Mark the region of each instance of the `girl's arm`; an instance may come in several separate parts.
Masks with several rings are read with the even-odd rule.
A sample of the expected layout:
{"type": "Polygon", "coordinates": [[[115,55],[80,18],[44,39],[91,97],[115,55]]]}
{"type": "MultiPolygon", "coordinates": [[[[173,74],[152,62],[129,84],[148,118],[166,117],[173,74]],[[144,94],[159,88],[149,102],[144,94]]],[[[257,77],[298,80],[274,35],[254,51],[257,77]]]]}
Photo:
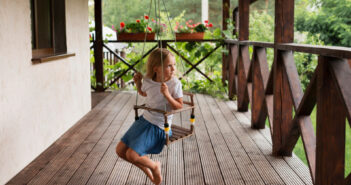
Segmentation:
{"type": "Polygon", "coordinates": [[[167,100],[171,105],[174,110],[181,109],[183,105],[183,98],[178,98],[176,99],[171,96],[168,90],[168,86],[164,83],[162,83],[161,86],[161,92],[165,97],[167,100]]]}
{"type": "Polygon", "coordinates": [[[141,89],[142,85],[142,80],[141,82],[142,78],[143,78],[141,73],[136,73],[133,77],[133,79],[136,85],[138,93],[142,96],[146,97],[147,95],[145,91],[144,93],[141,89]]]}

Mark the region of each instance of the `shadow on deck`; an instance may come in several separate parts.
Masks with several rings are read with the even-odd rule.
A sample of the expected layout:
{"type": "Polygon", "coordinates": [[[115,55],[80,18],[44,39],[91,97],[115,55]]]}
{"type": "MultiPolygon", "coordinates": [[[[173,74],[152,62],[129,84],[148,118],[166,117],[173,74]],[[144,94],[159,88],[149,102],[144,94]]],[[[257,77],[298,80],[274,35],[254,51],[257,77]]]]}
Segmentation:
{"type": "MultiPolygon", "coordinates": [[[[250,129],[250,113],[243,113],[237,112],[235,102],[218,100],[206,95],[196,94],[195,101],[197,106],[195,112],[196,118],[195,135],[171,145],[168,149],[164,148],[163,152],[158,155],[149,155],[154,160],[162,161],[163,184],[172,184],[177,185],[188,184],[192,185],[205,184],[227,185],[246,184],[312,184],[308,167],[295,156],[291,157],[275,157],[271,155],[272,146],[269,129],[256,130],[250,129]]],[[[135,103],[136,96],[135,92],[112,92],[98,104],[74,126],[30,164],[12,179],[8,184],[118,184],[151,184],[142,171],[119,158],[115,153],[116,144],[134,120],[134,112],[132,108],[135,103]]],[[[174,116],[174,124],[189,125],[189,111],[174,116]]],[[[143,101],[140,97],[139,102],[143,101]]]]}

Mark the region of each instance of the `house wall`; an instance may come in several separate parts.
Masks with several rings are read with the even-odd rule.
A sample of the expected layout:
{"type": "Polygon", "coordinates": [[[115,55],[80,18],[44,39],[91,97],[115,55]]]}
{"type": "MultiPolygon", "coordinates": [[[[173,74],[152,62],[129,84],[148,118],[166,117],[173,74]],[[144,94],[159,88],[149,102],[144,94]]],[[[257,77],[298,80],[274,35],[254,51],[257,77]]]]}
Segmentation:
{"type": "Polygon", "coordinates": [[[0,184],[4,184],[20,171],[56,140],[90,110],[91,102],[90,92],[89,45],[88,12],[88,0],[66,0],[67,52],[76,54],[76,56],[44,63],[33,65],[31,61],[31,25],[29,0],[0,0],[0,115],[0,184]]]}

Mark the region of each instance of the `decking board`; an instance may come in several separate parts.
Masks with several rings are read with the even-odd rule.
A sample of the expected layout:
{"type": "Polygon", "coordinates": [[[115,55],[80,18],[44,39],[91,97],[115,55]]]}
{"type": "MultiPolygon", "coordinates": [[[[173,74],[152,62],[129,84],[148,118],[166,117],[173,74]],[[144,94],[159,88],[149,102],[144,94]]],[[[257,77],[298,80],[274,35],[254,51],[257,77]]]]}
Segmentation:
{"type": "MultiPolygon", "coordinates": [[[[244,113],[237,112],[235,102],[219,100],[206,95],[196,94],[194,98],[196,104],[195,117],[196,115],[195,135],[186,138],[171,144],[169,150],[165,148],[159,155],[147,155],[152,159],[162,162],[163,184],[182,185],[214,184],[216,185],[231,184],[312,184],[308,169],[297,156],[289,157],[275,157],[271,155],[272,147],[268,127],[264,130],[254,130],[250,128],[250,112],[244,113]]],[[[120,139],[134,121],[134,112],[132,108],[135,103],[136,92],[122,92],[117,93],[113,92],[96,106],[74,126],[36,159],[7,184],[119,184],[149,184],[153,184],[140,169],[118,157],[115,152],[115,148],[120,139]]],[[[189,127],[190,110],[174,116],[173,124],[189,127]]],[[[140,96],[139,103],[145,101],[140,96]]]]}

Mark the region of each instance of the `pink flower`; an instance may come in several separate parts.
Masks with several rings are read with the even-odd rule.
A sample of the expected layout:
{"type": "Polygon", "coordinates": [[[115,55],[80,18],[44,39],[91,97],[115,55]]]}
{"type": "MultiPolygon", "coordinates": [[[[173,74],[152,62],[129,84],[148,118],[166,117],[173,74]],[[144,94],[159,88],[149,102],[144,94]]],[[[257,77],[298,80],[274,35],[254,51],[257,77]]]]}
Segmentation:
{"type": "Polygon", "coordinates": [[[115,27],[113,26],[115,25],[112,25],[112,29],[115,31],[116,31],[115,27]]]}

